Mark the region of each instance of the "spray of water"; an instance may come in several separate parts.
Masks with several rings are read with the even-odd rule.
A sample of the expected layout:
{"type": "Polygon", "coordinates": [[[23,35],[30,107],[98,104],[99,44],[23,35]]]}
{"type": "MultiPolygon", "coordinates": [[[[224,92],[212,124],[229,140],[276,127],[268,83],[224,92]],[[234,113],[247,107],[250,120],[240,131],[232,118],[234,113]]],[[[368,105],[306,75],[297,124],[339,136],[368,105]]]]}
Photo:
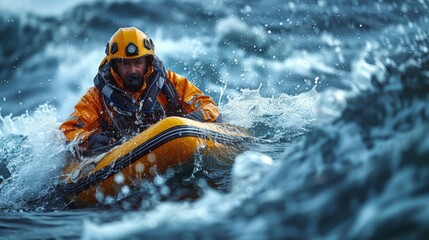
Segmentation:
{"type": "Polygon", "coordinates": [[[2,161],[11,175],[0,184],[0,208],[17,209],[23,208],[28,200],[34,199],[49,194],[51,187],[58,183],[60,174],[65,162],[61,155],[65,150],[65,139],[62,133],[58,129],[57,113],[55,109],[48,105],[42,105],[33,112],[16,117],[10,115],[4,117],[0,116],[0,138],[3,140],[0,144],[0,152],[2,157],[2,161]]]}

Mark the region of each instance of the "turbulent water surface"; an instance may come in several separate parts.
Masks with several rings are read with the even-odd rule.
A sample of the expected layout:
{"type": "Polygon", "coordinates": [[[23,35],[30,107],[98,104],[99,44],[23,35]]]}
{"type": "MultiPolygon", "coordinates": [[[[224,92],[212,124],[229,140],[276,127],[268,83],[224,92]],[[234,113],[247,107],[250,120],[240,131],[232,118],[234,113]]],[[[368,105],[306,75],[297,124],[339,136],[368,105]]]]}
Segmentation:
{"type": "Polygon", "coordinates": [[[70,1],[62,3],[23,1],[0,2],[0,239],[157,239],[161,238],[188,239],[423,239],[429,235],[429,35],[428,0],[280,1],[231,1],[227,0],[209,1],[70,1]],[[58,128],[72,111],[74,105],[91,85],[107,41],[118,27],[136,26],[153,38],[157,54],[171,70],[187,77],[219,104],[226,122],[245,128],[257,139],[243,153],[236,157],[227,192],[206,186],[204,181],[197,182],[200,198],[184,201],[161,199],[163,180],[155,181],[137,202],[106,202],[100,207],[77,209],[66,206],[55,195],[68,149],[64,137],[58,128]]]}

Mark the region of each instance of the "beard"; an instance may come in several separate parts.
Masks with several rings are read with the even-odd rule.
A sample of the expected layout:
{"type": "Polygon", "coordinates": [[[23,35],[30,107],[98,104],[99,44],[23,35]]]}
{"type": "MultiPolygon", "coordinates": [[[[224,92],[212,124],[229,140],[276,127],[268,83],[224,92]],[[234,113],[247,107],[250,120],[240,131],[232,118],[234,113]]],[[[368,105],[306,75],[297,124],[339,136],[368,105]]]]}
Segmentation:
{"type": "Polygon", "coordinates": [[[131,75],[127,75],[123,81],[124,85],[125,88],[130,91],[134,93],[140,91],[143,85],[142,77],[138,74],[129,74],[131,75]]]}

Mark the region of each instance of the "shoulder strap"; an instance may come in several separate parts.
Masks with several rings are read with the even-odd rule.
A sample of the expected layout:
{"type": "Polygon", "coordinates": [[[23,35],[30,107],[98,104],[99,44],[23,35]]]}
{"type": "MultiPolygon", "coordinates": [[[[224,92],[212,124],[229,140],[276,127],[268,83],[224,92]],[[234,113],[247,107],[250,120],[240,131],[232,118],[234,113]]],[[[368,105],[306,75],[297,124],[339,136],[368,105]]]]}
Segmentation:
{"type": "Polygon", "coordinates": [[[94,79],[94,84],[100,91],[108,100],[110,106],[119,108],[122,110],[129,112],[135,112],[139,109],[135,104],[135,102],[131,96],[124,91],[120,89],[113,84],[113,80],[109,70],[111,69],[107,61],[104,65],[100,66],[98,73],[94,79]]]}
{"type": "Polygon", "coordinates": [[[178,93],[176,88],[170,79],[168,78],[166,73],[165,72],[166,77],[165,79],[165,83],[162,89],[162,93],[166,96],[168,103],[166,109],[169,115],[179,116],[183,117],[184,115],[184,110],[181,103],[182,102],[179,94],[178,93]]]}
{"type": "Polygon", "coordinates": [[[182,102],[180,97],[175,87],[171,81],[172,80],[167,79],[163,88],[162,91],[165,95],[167,98],[168,103],[167,106],[167,112],[171,115],[184,117],[184,110],[181,103],[182,102]]]}
{"type": "Polygon", "coordinates": [[[140,97],[138,101],[140,106],[139,107],[139,111],[143,113],[150,113],[157,109],[160,105],[157,98],[161,91],[165,83],[166,75],[163,63],[159,59],[158,57],[155,57],[152,65],[154,69],[153,73],[148,77],[147,82],[147,87],[143,94],[140,97]]]}

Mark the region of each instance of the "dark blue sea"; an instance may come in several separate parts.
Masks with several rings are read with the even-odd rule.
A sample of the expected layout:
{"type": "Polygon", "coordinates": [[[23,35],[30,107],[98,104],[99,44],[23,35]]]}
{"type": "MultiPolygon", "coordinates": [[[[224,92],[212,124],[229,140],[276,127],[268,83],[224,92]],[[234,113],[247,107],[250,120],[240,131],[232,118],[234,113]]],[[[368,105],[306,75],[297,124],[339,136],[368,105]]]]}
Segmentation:
{"type": "MultiPolygon", "coordinates": [[[[335,239],[429,239],[429,0],[423,0],[281,0],[149,1],[83,1],[15,0],[0,3],[0,239],[335,239]],[[179,201],[159,198],[157,190],[147,193],[138,204],[111,201],[106,205],[80,209],[68,208],[58,203],[53,187],[60,183],[68,147],[58,127],[73,110],[74,105],[92,84],[98,65],[104,56],[104,46],[118,27],[137,26],[154,40],[157,55],[165,62],[167,68],[187,77],[219,104],[226,122],[247,129],[256,140],[237,156],[231,171],[229,191],[220,191],[199,182],[201,193],[198,199],[179,201]]],[[[154,181],[154,189],[159,189],[163,181],[154,181]]]]}

